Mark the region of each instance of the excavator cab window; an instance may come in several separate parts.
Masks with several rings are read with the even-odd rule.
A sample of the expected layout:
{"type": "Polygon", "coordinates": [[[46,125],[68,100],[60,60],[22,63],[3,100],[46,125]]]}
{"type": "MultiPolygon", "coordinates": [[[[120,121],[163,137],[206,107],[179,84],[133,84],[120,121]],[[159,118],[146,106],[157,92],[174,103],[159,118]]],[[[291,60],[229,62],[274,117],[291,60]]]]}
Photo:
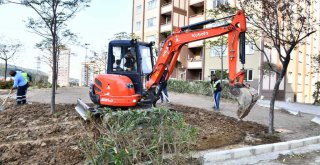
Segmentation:
{"type": "Polygon", "coordinates": [[[139,45],[139,48],[141,56],[141,62],[142,74],[145,75],[151,73],[153,68],[152,61],[152,55],[150,47],[142,45],[139,45]]]}
{"type": "Polygon", "coordinates": [[[114,46],[112,51],[114,60],[113,61],[113,69],[111,70],[119,72],[120,71],[132,72],[136,72],[137,70],[137,56],[134,47],[126,46],[114,46]]]}

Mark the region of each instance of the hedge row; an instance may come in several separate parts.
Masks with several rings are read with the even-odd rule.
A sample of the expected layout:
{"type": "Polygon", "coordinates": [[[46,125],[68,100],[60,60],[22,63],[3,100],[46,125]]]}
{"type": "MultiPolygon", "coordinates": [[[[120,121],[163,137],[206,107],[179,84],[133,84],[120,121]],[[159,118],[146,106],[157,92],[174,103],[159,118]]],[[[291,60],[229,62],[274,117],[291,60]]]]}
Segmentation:
{"type": "MultiPolygon", "coordinates": [[[[168,90],[171,91],[179,93],[184,93],[195,94],[200,95],[211,96],[213,95],[211,86],[210,81],[191,81],[173,80],[169,80],[168,83],[168,90]]],[[[224,84],[223,89],[221,95],[222,98],[229,99],[233,99],[234,101],[235,97],[229,92],[229,86],[226,82],[226,84],[224,84]]]]}

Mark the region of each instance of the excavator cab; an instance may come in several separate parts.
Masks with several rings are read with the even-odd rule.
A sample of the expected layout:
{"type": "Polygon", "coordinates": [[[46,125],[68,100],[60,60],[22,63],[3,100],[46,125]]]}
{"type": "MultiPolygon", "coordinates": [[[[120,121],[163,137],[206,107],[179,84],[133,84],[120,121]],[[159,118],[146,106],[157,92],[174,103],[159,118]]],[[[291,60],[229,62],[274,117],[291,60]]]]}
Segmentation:
{"type": "Polygon", "coordinates": [[[95,77],[94,83],[91,84],[89,93],[92,101],[94,103],[101,106],[120,107],[132,107],[137,105],[142,99],[145,95],[145,84],[147,80],[146,78],[152,71],[154,63],[154,58],[152,50],[153,43],[138,42],[135,40],[114,40],[109,43],[108,57],[107,68],[107,74],[102,74],[95,77]]]}

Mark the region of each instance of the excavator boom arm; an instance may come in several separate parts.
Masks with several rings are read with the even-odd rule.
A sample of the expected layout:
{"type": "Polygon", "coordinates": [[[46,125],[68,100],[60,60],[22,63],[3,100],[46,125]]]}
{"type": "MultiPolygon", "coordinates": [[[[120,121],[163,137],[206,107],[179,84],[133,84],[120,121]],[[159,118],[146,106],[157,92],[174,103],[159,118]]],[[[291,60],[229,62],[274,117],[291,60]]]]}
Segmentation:
{"type": "MultiPolygon", "coordinates": [[[[154,67],[150,78],[147,84],[147,89],[151,89],[153,85],[158,85],[159,82],[166,68],[168,69],[168,73],[165,80],[169,78],[174,68],[181,50],[182,46],[191,42],[202,40],[228,34],[228,51],[229,71],[229,75],[230,85],[234,85],[238,77],[240,78],[238,83],[243,84],[244,74],[243,70],[238,73],[236,69],[237,64],[238,52],[238,45],[240,34],[243,35],[246,30],[246,20],[245,16],[244,11],[238,11],[234,17],[231,23],[223,26],[216,27],[204,29],[189,31],[182,31],[182,29],[186,30],[188,28],[177,28],[175,32],[171,36],[167,38],[158,57],[158,59],[154,67]]],[[[205,21],[202,25],[207,24],[212,22],[205,21]]],[[[244,60],[241,60],[243,63],[244,65],[244,60]]],[[[200,25],[199,23],[196,25],[200,25]]],[[[244,41],[242,41],[244,45],[244,41]]]]}
{"type": "MultiPolygon", "coordinates": [[[[245,64],[245,39],[246,23],[246,19],[244,11],[240,10],[234,15],[231,23],[222,26],[204,29],[187,31],[187,30],[197,26],[204,25],[215,22],[215,20],[209,20],[177,29],[172,35],[167,38],[162,48],[161,52],[155,65],[152,72],[146,87],[150,91],[154,86],[158,85],[167,68],[168,72],[165,78],[166,82],[172,73],[180,53],[182,46],[191,42],[202,40],[219,36],[224,35],[228,35],[228,51],[229,73],[229,78],[230,92],[237,97],[238,103],[238,117],[241,119],[248,115],[251,109],[258,99],[258,95],[255,89],[251,88],[244,87],[243,83],[245,76],[245,72],[243,68],[237,73],[237,65],[239,46],[240,44],[240,51],[239,55],[241,64],[245,64]]],[[[161,92],[158,92],[153,102],[154,106],[161,92]]],[[[161,91],[162,87],[158,90],[161,91]]]]}

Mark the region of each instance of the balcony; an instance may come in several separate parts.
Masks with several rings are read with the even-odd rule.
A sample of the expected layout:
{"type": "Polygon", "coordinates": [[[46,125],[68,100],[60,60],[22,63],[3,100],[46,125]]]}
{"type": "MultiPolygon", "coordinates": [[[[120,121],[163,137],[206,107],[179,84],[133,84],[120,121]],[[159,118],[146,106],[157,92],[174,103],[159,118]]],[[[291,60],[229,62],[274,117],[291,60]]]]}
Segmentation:
{"type": "Polygon", "coordinates": [[[171,22],[167,22],[169,23],[162,24],[160,30],[161,33],[168,32],[170,32],[172,29],[172,23],[171,22]]]}
{"type": "Polygon", "coordinates": [[[193,15],[189,17],[189,24],[192,24],[200,22],[205,21],[204,14],[202,13],[194,15],[193,15]]]}
{"type": "Polygon", "coordinates": [[[198,60],[192,59],[194,60],[188,60],[187,65],[187,69],[202,69],[202,60],[198,60]]]}
{"type": "Polygon", "coordinates": [[[203,45],[203,40],[198,41],[192,42],[188,44],[188,48],[202,47],[203,45]]]}
{"type": "Polygon", "coordinates": [[[173,8],[172,3],[168,3],[161,6],[161,14],[170,13],[171,13],[171,12],[173,8]]]}
{"type": "Polygon", "coordinates": [[[203,4],[204,2],[204,0],[189,0],[189,5],[191,6],[195,6],[200,3],[203,4]]]}

